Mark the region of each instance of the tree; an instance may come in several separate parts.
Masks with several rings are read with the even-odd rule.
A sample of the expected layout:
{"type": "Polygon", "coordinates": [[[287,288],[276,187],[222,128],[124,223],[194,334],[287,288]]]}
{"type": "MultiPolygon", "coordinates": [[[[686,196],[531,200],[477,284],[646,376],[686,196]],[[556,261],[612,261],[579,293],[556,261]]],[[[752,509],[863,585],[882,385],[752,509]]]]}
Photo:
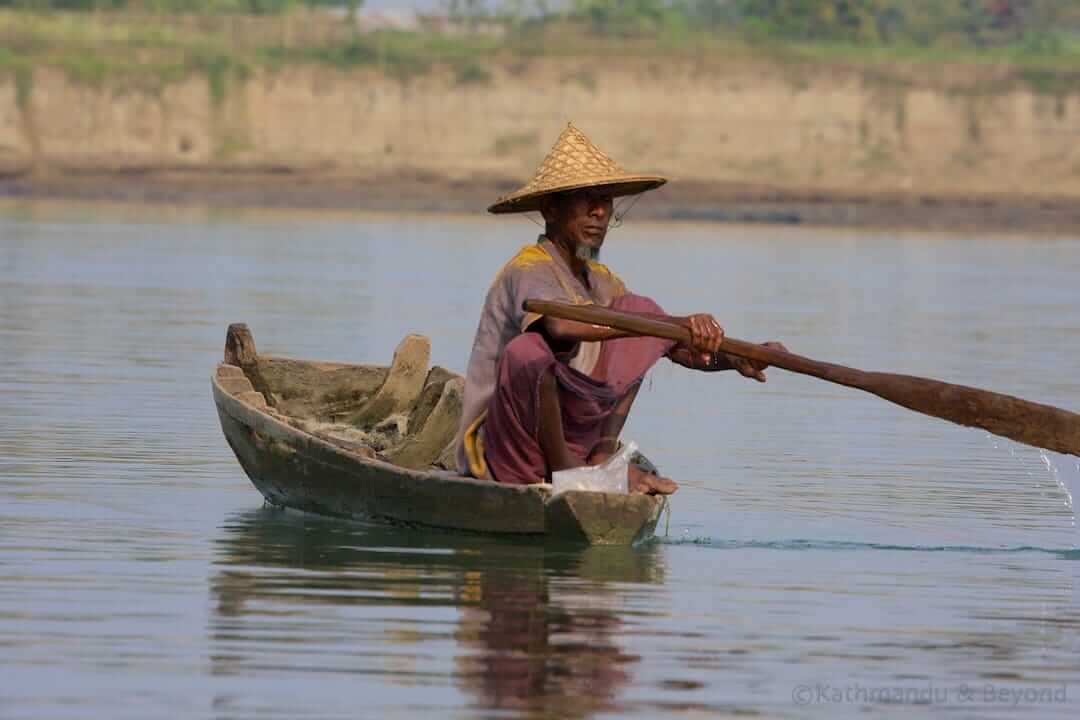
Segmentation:
{"type": "Polygon", "coordinates": [[[685,13],[685,7],[661,0],[575,0],[573,7],[573,14],[588,19],[595,32],[610,34],[630,34],[652,30],[661,25],[673,14],[685,13]]]}
{"type": "Polygon", "coordinates": [[[898,0],[736,0],[734,4],[739,18],[752,34],[807,40],[822,40],[856,42],[875,42],[890,34],[894,36],[904,24],[904,8],[909,4],[898,0]]]}

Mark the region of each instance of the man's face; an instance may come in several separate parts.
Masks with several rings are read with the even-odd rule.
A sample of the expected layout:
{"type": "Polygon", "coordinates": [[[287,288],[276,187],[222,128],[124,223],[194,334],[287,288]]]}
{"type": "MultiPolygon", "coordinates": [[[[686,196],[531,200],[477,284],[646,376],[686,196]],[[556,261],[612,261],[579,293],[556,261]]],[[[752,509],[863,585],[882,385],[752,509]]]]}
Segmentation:
{"type": "Polygon", "coordinates": [[[598,255],[605,238],[613,212],[613,200],[610,193],[601,189],[583,189],[556,194],[543,209],[544,217],[554,235],[568,242],[579,257],[594,258],[598,255]]]}

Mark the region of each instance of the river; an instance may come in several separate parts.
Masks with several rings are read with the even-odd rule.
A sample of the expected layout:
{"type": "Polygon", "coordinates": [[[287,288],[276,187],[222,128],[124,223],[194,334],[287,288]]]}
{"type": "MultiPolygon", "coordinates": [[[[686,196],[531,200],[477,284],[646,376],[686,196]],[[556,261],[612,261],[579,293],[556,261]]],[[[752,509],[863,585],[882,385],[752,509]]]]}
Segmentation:
{"type": "MultiPolygon", "coordinates": [[[[682,486],[655,541],[638,548],[567,550],[342,521],[266,508],[222,438],[208,386],[229,322],[247,322],[262,352],[325,360],[387,363],[398,340],[410,331],[431,336],[434,362],[462,371],[486,288],[499,266],[538,232],[525,218],[246,212],[6,201],[0,215],[0,718],[495,717],[908,716],[913,711],[970,718],[1008,709],[1028,717],[1074,717],[1080,706],[1080,550],[1068,491],[1080,480],[1077,458],[1052,455],[909,412],[862,393],[774,369],[767,384],[658,366],[640,395],[625,433],[682,486]]],[[[800,354],[859,367],[937,377],[1080,410],[1080,238],[952,235],[640,222],[631,220],[609,236],[604,258],[635,291],[653,296],[671,312],[711,311],[734,337],[780,340],[800,354]]]]}

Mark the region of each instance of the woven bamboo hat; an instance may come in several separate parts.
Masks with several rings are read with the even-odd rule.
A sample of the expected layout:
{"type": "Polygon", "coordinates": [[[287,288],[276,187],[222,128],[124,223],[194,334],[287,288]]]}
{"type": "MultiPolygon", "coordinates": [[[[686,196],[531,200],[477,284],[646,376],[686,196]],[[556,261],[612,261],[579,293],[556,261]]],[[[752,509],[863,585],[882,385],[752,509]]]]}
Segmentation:
{"type": "Polygon", "coordinates": [[[611,192],[613,197],[636,194],[657,188],[668,181],[664,177],[628,173],[598,148],[570,122],[537,170],[532,179],[523,187],[498,199],[487,211],[494,214],[513,213],[540,210],[541,197],[557,192],[585,188],[602,187],[611,192]]]}

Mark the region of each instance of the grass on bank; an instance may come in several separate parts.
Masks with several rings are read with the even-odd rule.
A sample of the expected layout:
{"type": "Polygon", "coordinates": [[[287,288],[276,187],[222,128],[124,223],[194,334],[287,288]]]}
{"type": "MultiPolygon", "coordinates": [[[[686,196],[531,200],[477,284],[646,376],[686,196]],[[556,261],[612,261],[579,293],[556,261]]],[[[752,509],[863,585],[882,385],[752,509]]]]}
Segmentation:
{"type": "Polygon", "coordinates": [[[0,71],[26,72],[23,68],[51,67],[61,69],[72,82],[98,87],[108,84],[120,88],[132,87],[149,91],[158,90],[197,71],[209,71],[224,63],[239,62],[239,58],[222,39],[211,33],[179,32],[170,27],[120,19],[114,22],[75,13],[24,13],[8,11],[0,13],[0,71]]]}
{"type": "Polygon", "coordinates": [[[405,82],[438,69],[449,70],[455,82],[463,86],[488,84],[497,66],[517,73],[539,58],[575,59],[604,66],[634,58],[652,61],[691,61],[704,69],[741,61],[768,61],[789,70],[796,78],[836,67],[861,71],[874,80],[907,84],[955,84],[968,91],[998,91],[1020,83],[1038,92],[1061,93],[1080,88],[1080,39],[1071,39],[1048,48],[1018,44],[982,49],[958,46],[862,45],[827,42],[750,41],[734,34],[680,26],[666,27],[650,35],[618,36],[595,34],[587,24],[559,21],[504,26],[502,34],[484,33],[383,30],[359,35],[339,19],[317,11],[298,11],[276,15],[138,13],[133,11],[85,13],[0,10],[0,72],[14,75],[20,103],[30,98],[35,67],[60,68],[73,83],[155,91],[198,73],[206,76],[214,102],[222,101],[231,78],[243,79],[255,70],[278,71],[294,65],[314,65],[346,70],[370,68],[405,82]]]}

